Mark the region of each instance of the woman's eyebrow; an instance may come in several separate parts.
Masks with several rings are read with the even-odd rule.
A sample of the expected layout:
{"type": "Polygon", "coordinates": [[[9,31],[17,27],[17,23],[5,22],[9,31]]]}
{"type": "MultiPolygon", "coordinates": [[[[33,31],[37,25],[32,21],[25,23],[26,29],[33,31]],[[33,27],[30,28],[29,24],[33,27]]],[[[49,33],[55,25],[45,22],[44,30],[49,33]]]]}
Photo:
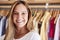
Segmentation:
{"type": "Polygon", "coordinates": [[[16,12],[14,9],[13,12],[16,12]]]}

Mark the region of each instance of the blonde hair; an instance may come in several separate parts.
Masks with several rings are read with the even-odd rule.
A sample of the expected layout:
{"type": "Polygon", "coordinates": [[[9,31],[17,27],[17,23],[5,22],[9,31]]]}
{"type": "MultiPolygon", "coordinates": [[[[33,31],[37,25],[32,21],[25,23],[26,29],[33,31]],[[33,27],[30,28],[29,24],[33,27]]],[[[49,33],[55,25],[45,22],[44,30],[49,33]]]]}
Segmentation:
{"type": "Polygon", "coordinates": [[[34,30],[32,19],[32,15],[30,10],[26,2],[24,1],[16,1],[13,5],[8,15],[9,16],[8,21],[8,26],[6,32],[6,34],[4,40],[13,40],[15,32],[15,30],[14,25],[12,19],[14,9],[18,4],[22,4],[25,5],[28,11],[28,20],[27,24],[27,28],[30,32],[33,28],[34,30]]]}

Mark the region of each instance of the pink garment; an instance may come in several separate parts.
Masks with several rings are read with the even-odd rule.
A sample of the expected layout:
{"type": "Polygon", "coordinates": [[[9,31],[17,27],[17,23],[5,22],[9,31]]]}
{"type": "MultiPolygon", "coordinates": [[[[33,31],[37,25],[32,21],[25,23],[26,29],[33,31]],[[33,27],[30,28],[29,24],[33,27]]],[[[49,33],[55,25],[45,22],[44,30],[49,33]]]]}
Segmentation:
{"type": "Polygon", "coordinates": [[[55,28],[54,40],[60,40],[59,37],[60,33],[59,35],[60,25],[60,14],[57,19],[56,25],[55,28]]]}
{"type": "Polygon", "coordinates": [[[54,18],[50,20],[50,28],[49,33],[49,37],[54,38],[55,26],[54,22],[55,18],[54,18]]]}

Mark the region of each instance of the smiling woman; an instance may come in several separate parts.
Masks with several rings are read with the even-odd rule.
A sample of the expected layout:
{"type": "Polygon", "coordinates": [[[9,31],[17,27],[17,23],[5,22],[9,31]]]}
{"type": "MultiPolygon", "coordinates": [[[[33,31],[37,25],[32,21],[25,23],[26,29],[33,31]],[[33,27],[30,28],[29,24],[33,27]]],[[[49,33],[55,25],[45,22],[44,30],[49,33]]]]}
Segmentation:
{"type": "Polygon", "coordinates": [[[23,4],[19,4],[19,6],[18,4],[14,10],[13,15],[13,21],[17,29],[20,30],[20,28],[23,28],[26,24],[28,20],[28,12],[26,8],[23,4]]]}
{"type": "Polygon", "coordinates": [[[9,13],[9,18],[8,18],[8,26],[6,32],[4,40],[40,40],[40,37],[39,34],[35,31],[32,23],[34,22],[32,21],[32,15],[31,12],[28,6],[27,3],[24,2],[24,1],[17,1],[14,3],[9,13]],[[31,25],[30,22],[31,22],[31,25]],[[32,21],[32,22],[31,21],[32,21]]]}

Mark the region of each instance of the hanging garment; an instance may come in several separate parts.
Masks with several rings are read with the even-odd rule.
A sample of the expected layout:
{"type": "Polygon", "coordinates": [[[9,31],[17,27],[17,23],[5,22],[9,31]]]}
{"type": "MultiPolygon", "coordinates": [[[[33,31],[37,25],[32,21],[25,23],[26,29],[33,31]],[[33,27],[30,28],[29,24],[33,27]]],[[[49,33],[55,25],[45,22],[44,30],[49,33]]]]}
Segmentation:
{"type": "Polygon", "coordinates": [[[55,31],[55,24],[54,23],[55,17],[51,19],[50,22],[50,29],[48,35],[49,33],[49,40],[53,40],[55,31]]]}
{"type": "Polygon", "coordinates": [[[38,25],[39,33],[40,35],[42,23],[43,22],[39,22],[38,25]]]}
{"type": "Polygon", "coordinates": [[[60,25],[59,27],[60,23],[59,24],[60,20],[60,14],[59,17],[58,17],[56,25],[55,30],[54,40],[59,40],[59,29],[60,25]]]}
{"type": "MultiPolygon", "coordinates": [[[[60,30],[59,30],[59,40],[60,40],[60,30]]],[[[59,24],[60,24],[60,21],[59,19],[59,24]]],[[[60,25],[59,26],[59,27],[60,28],[60,25]]]]}
{"type": "Polygon", "coordinates": [[[1,20],[3,16],[0,16],[0,22],[1,20]]]}
{"type": "Polygon", "coordinates": [[[51,24],[49,24],[51,16],[50,15],[50,19],[49,17],[47,21],[46,20],[46,25],[47,29],[46,27],[46,34],[48,40],[48,36],[50,25],[51,24]]]}
{"type": "Polygon", "coordinates": [[[42,11],[38,12],[37,12],[34,17],[33,22],[33,26],[34,26],[36,31],[39,33],[38,24],[41,19],[43,13],[42,12],[42,11]]]}
{"type": "Polygon", "coordinates": [[[6,25],[6,21],[7,19],[4,15],[3,18],[1,20],[1,27],[0,25],[1,29],[0,27],[1,32],[1,36],[5,34],[6,25]]]}
{"type": "Polygon", "coordinates": [[[8,18],[4,17],[2,29],[2,35],[6,34],[5,33],[6,27],[6,23],[7,19],[8,18]]]}
{"type": "Polygon", "coordinates": [[[0,18],[0,37],[2,33],[2,27],[1,23],[3,23],[1,21],[3,17],[1,15],[0,18]]]}
{"type": "Polygon", "coordinates": [[[39,33],[38,30],[38,21],[37,23],[36,19],[35,17],[33,21],[33,25],[35,28],[34,27],[35,31],[39,33]]]}
{"type": "Polygon", "coordinates": [[[48,40],[48,35],[47,37],[48,33],[46,36],[47,28],[49,28],[45,25],[48,23],[46,23],[49,19],[51,16],[49,12],[47,11],[46,10],[44,17],[43,15],[43,19],[41,29],[41,39],[44,40],[48,40]]]}

